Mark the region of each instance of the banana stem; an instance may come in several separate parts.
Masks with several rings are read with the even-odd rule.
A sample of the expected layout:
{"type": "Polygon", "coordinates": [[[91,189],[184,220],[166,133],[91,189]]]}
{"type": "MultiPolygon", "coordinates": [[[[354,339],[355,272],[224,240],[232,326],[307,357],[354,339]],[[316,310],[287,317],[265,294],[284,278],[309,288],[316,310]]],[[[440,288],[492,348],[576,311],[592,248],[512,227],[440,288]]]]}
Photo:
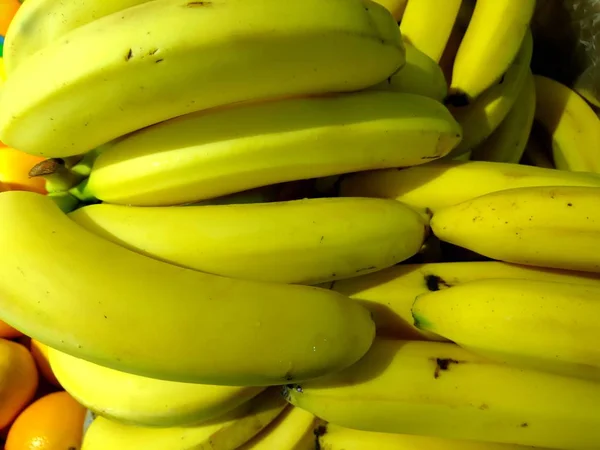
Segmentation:
{"type": "Polygon", "coordinates": [[[63,160],[56,158],[51,158],[37,164],[30,170],[29,175],[31,177],[43,177],[46,181],[46,189],[49,193],[56,192],[63,192],[67,191],[83,180],[81,176],[73,172],[67,168],[63,160]]]}
{"type": "Polygon", "coordinates": [[[68,192],[80,201],[84,203],[94,203],[99,201],[90,191],[88,187],[88,182],[89,178],[85,178],[81,183],[71,188],[68,192]]]}
{"type": "Polygon", "coordinates": [[[67,192],[55,192],[47,194],[57,205],[64,213],[68,213],[75,210],[79,205],[79,200],[75,197],[67,192]]]}

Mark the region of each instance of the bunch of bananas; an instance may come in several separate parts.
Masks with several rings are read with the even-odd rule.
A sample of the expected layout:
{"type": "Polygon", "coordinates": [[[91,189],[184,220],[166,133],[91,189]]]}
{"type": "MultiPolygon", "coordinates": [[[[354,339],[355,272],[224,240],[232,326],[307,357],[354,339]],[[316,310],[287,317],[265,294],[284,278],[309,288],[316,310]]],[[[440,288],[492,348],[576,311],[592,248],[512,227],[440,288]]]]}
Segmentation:
{"type": "Polygon", "coordinates": [[[21,151],[46,158],[29,173],[46,179],[47,195],[16,191],[0,193],[0,216],[8,218],[0,229],[0,319],[48,346],[50,365],[63,387],[97,416],[86,433],[82,449],[355,450],[501,450],[535,448],[598,450],[600,440],[600,286],[600,122],[591,106],[568,87],[530,71],[534,42],[529,28],[535,0],[477,0],[473,8],[459,0],[222,0],[81,0],[69,2],[26,0],[7,32],[4,54],[7,79],[0,97],[0,140],[21,151]]]}

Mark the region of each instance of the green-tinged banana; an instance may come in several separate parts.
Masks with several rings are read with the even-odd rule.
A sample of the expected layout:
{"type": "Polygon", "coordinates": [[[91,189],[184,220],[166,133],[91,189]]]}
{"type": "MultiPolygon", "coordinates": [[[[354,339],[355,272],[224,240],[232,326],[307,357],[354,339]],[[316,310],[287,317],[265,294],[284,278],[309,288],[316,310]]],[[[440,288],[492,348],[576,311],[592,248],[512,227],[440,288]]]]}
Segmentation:
{"type": "Polygon", "coordinates": [[[151,427],[141,427],[124,424],[101,417],[97,417],[92,423],[85,434],[81,450],[133,449],[160,450],[235,450],[259,433],[273,421],[286,407],[286,403],[277,390],[269,389],[225,416],[221,418],[194,426],[161,428],[151,427]]]}
{"type": "Polygon", "coordinates": [[[442,102],[447,94],[447,86],[443,71],[439,65],[427,55],[410,44],[406,43],[405,48],[406,61],[404,66],[386,80],[371,88],[378,90],[390,90],[400,92],[404,92],[426,96],[442,102]]]}
{"type": "Polygon", "coordinates": [[[230,205],[173,207],[136,207],[106,204],[90,205],[75,211],[69,215],[77,223],[93,233],[145,255],[181,266],[212,274],[244,279],[290,283],[313,284],[352,277],[389,267],[413,256],[419,251],[428,233],[428,225],[421,214],[394,200],[359,198],[319,198],[282,202],[230,205]]]}
{"type": "Polygon", "coordinates": [[[286,383],[291,379],[306,379],[320,376],[352,364],[368,350],[374,335],[374,325],[367,310],[341,294],[313,287],[240,280],[206,274],[155,260],[128,250],[95,235],[76,224],[45,196],[29,192],[10,191],[0,193],[0,216],[12,218],[0,229],[0,246],[5,254],[0,259],[0,318],[37,340],[60,351],[113,369],[166,380],[222,385],[261,386],[286,383]]]}
{"type": "Polygon", "coordinates": [[[435,62],[439,62],[446,46],[460,9],[462,0],[409,0],[404,12],[400,26],[400,30],[403,36],[407,41],[429,57],[435,62]]]}
{"type": "Polygon", "coordinates": [[[600,173],[600,120],[589,105],[575,92],[566,86],[558,82],[539,75],[535,75],[536,103],[535,118],[552,137],[552,152],[555,165],[558,169],[576,171],[584,171],[600,173]]]}
{"type": "Polygon", "coordinates": [[[163,427],[181,426],[217,418],[234,409],[259,394],[264,388],[203,385],[199,384],[175,382],[149,378],[118,371],[80,359],[54,349],[48,348],[49,358],[52,370],[63,388],[80,403],[98,415],[126,424],[163,427]]]}
{"type": "Polygon", "coordinates": [[[313,414],[299,408],[293,407],[289,407],[280,414],[270,425],[248,442],[239,448],[239,450],[315,450],[315,438],[313,430],[318,419],[313,414]]]}
{"type": "Polygon", "coordinates": [[[448,153],[460,140],[460,127],[442,104],[429,98],[407,93],[367,91],[323,97],[290,99],[186,115],[139,131],[116,141],[102,152],[96,160],[85,191],[106,202],[144,206],[170,205],[207,199],[275,183],[326,176],[376,168],[412,166],[439,158],[448,153]]]}
{"type": "Polygon", "coordinates": [[[533,43],[531,32],[527,31],[522,46],[515,59],[504,75],[502,80],[485,91],[472,102],[468,104],[458,104],[450,110],[463,129],[463,138],[458,146],[452,151],[451,156],[455,156],[474,149],[485,141],[501,124],[509,113],[523,89],[530,73],[529,65],[532,57],[533,43]]]}
{"type": "Polygon", "coordinates": [[[600,187],[600,176],[589,173],[578,173],[507,163],[476,161],[463,162],[451,161],[441,161],[402,170],[394,169],[363,172],[345,177],[341,184],[341,192],[342,196],[393,198],[419,210],[437,211],[441,208],[454,205],[488,193],[513,188],[532,186],[587,186],[600,187]]]}
{"type": "Polygon", "coordinates": [[[316,432],[320,450],[441,450],[533,450],[537,449],[544,450],[540,447],[536,447],[475,441],[444,439],[435,437],[403,434],[369,432],[342,427],[334,424],[328,424],[317,428],[316,432]]]}
{"type": "Polygon", "coordinates": [[[375,2],[380,4],[386,8],[392,15],[397,22],[400,22],[404,13],[408,0],[374,0],[375,2]]]}
{"type": "Polygon", "coordinates": [[[206,2],[183,0],[154,0],[101,18],[71,31],[23,61],[8,79],[0,103],[0,141],[31,154],[59,157],[81,154],[132,131],[184,114],[245,101],[355,90],[371,86],[386,78],[404,64],[404,49],[397,24],[385,8],[369,0],[291,0],[284,2],[277,0],[213,0],[206,2]]]}
{"type": "Polygon", "coordinates": [[[532,73],[530,72],[514,104],[505,118],[494,132],[481,144],[473,150],[471,160],[477,160],[492,161],[512,163],[519,163],[526,148],[532,127],[536,106],[536,96],[535,85],[532,73]]]}
{"type": "Polygon", "coordinates": [[[471,102],[503,77],[519,51],[527,31],[535,9],[535,0],[477,0],[475,7],[464,37],[460,45],[454,64],[450,92],[456,96],[464,97],[466,101],[471,102]]]}
{"type": "Polygon", "coordinates": [[[600,349],[597,344],[600,340],[600,286],[576,284],[546,280],[497,278],[472,281],[441,291],[423,294],[417,298],[413,306],[413,315],[416,327],[437,333],[478,354],[519,367],[524,367],[578,377],[600,380],[600,349]]]}
{"type": "Polygon", "coordinates": [[[600,187],[562,186],[537,186],[493,192],[438,211],[432,216],[431,225],[434,234],[441,240],[469,249],[487,257],[508,262],[544,267],[600,273],[600,255],[598,244],[600,240],[600,187]]]}
{"type": "Polygon", "coordinates": [[[600,417],[597,412],[600,395],[600,383],[501,364],[476,355],[452,343],[391,340],[376,339],[370,351],[355,365],[338,373],[308,383],[286,386],[283,392],[292,404],[311,412],[322,419],[340,426],[367,431],[423,435],[435,437],[537,446],[560,449],[587,450],[597,449],[600,442],[600,417]]]}
{"type": "Polygon", "coordinates": [[[478,262],[453,262],[397,265],[381,271],[355,278],[335,282],[330,288],[356,300],[370,310],[379,336],[403,339],[419,339],[443,341],[445,338],[426,328],[419,329],[414,326],[411,310],[413,303],[419,295],[442,290],[474,280],[501,278],[506,279],[540,280],[593,285],[600,289],[600,278],[585,272],[563,271],[491,261],[480,261],[478,262]]]}
{"type": "Polygon", "coordinates": [[[58,2],[54,0],[35,0],[27,2],[19,8],[11,23],[7,33],[4,48],[4,56],[7,76],[11,74],[21,62],[64,35],[74,29],[103,17],[146,2],[151,0],[82,0],[58,2]]]}

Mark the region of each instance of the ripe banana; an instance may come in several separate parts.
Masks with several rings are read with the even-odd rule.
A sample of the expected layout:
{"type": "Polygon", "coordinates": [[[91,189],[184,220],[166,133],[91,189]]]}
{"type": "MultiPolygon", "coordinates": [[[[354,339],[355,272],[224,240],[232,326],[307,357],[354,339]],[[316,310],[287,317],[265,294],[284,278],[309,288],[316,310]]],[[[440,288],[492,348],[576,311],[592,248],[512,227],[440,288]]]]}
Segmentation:
{"type": "Polygon", "coordinates": [[[452,113],[463,129],[463,138],[459,145],[452,151],[451,156],[457,156],[467,151],[473,150],[487,139],[500,125],[507,116],[525,86],[527,78],[531,72],[529,68],[533,49],[533,40],[531,32],[527,31],[521,48],[513,62],[504,75],[502,80],[488,89],[472,102],[466,105],[461,105],[451,108],[452,113]]]}
{"type": "Polygon", "coordinates": [[[471,102],[503,77],[519,51],[527,32],[535,7],[535,0],[477,0],[475,7],[464,37],[460,45],[454,64],[450,92],[456,96],[465,98],[466,102],[471,102]]]}
{"type": "Polygon", "coordinates": [[[174,382],[139,376],[115,370],[80,359],[54,349],[48,348],[49,360],[53,372],[64,389],[80,403],[96,414],[122,423],[143,426],[171,427],[187,425],[216,418],[234,409],[259,394],[264,389],[257,387],[241,387],[219,386],[174,382]]]}
{"type": "Polygon", "coordinates": [[[442,208],[454,205],[488,193],[513,188],[532,186],[589,186],[600,187],[600,176],[594,174],[569,172],[515,164],[478,161],[461,162],[451,161],[441,161],[401,170],[395,169],[372,171],[349,175],[341,182],[341,192],[343,196],[393,198],[421,211],[428,210],[435,212],[442,208]]]}
{"type": "Polygon", "coordinates": [[[420,214],[401,203],[391,200],[359,198],[319,198],[284,202],[231,205],[173,207],[134,207],[106,204],[90,205],[75,211],[69,215],[77,223],[97,235],[150,257],[207,273],[243,279],[289,283],[311,284],[352,277],[386,268],[409,258],[419,251],[428,233],[428,225],[420,214]]]}
{"type": "Polygon", "coordinates": [[[282,97],[356,90],[376,84],[401,67],[404,61],[404,50],[397,24],[385,8],[368,0],[291,0],[284,2],[277,0],[212,0],[208,2],[185,0],[154,0],[101,18],[71,31],[28,58],[10,75],[0,102],[0,140],[13,147],[29,153],[54,157],[62,157],[84,153],[111,140],[144,127],[184,114],[239,102],[282,97]]]}
{"type": "Polygon", "coordinates": [[[400,30],[404,38],[410,43],[437,63],[439,62],[446,46],[460,9],[462,0],[409,0],[404,12],[400,26],[400,30]]]}
{"type": "Polygon", "coordinates": [[[405,64],[402,68],[385,80],[371,88],[377,90],[389,90],[399,92],[403,92],[426,96],[442,102],[447,94],[447,86],[443,71],[439,65],[428,56],[409,43],[405,43],[405,64]]]}
{"type": "Polygon", "coordinates": [[[536,106],[536,93],[533,75],[530,70],[524,84],[514,104],[505,118],[494,132],[481,144],[472,151],[471,160],[495,161],[519,164],[528,142],[533,123],[536,106]]]}
{"type": "Polygon", "coordinates": [[[397,22],[400,22],[404,13],[408,0],[373,0],[377,3],[385,7],[392,15],[397,22]]]}
{"type": "Polygon", "coordinates": [[[436,437],[538,446],[560,449],[589,450],[598,448],[600,441],[600,417],[597,413],[597,406],[600,401],[600,383],[514,367],[493,362],[450,343],[376,339],[370,351],[355,365],[338,373],[308,383],[286,386],[283,392],[292,404],[309,411],[322,419],[340,426],[367,431],[424,435],[436,437]]]}
{"type": "Polygon", "coordinates": [[[600,236],[600,189],[596,187],[564,186],[538,186],[495,192],[437,211],[431,221],[432,230],[439,239],[468,249],[490,258],[516,263],[544,267],[600,273],[600,254],[597,249],[600,236]]]}
{"type": "Polygon", "coordinates": [[[536,74],[535,83],[537,103],[535,113],[535,118],[552,137],[552,151],[555,165],[558,169],[576,171],[584,171],[600,173],[600,120],[589,105],[575,92],[566,86],[558,82],[536,74]]]}
{"type": "Polygon", "coordinates": [[[460,141],[460,128],[447,109],[438,102],[426,97],[403,93],[368,91],[317,98],[299,98],[238,107],[188,115],[150,127],[116,141],[102,151],[95,161],[85,192],[106,202],[144,206],[170,205],[196,201],[280,182],[312,178],[376,168],[412,166],[444,156],[460,141]]]}
{"type": "Polygon", "coordinates": [[[24,3],[18,10],[12,21],[6,36],[4,48],[4,54],[7,74],[11,74],[21,63],[35,53],[72,30],[106,16],[149,1],[145,0],[85,0],[58,2],[54,0],[36,0],[24,3]]]}
{"type": "Polygon", "coordinates": [[[413,306],[413,315],[416,327],[437,333],[476,353],[504,363],[567,375],[600,380],[600,350],[597,344],[600,340],[600,286],[574,284],[547,280],[522,279],[522,280],[497,278],[480,280],[464,283],[442,291],[423,294],[417,298],[413,306]]]}
{"type": "Polygon", "coordinates": [[[29,192],[9,191],[0,194],[0,216],[12,218],[0,230],[0,247],[5,252],[0,261],[0,318],[40,342],[69,354],[113,369],[166,380],[223,385],[261,386],[286,383],[290,380],[317,377],[352,364],[368,350],[374,335],[374,326],[366,309],[340,294],[318,288],[232,279],[181,268],[140,255],[94,235],[73,222],[47,197],[29,192]]]}
{"type": "Polygon", "coordinates": [[[402,264],[375,273],[333,283],[331,289],[356,300],[371,311],[378,335],[398,339],[412,339],[444,341],[445,338],[426,328],[419,329],[414,326],[411,310],[413,303],[419,295],[442,290],[474,280],[502,278],[507,279],[538,280],[588,285],[592,285],[600,289],[600,279],[586,272],[564,271],[509,264],[495,261],[481,261],[479,262],[452,262],[421,264],[402,264]]]}
{"type": "Polygon", "coordinates": [[[139,427],[120,423],[98,416],[92,423],[85,434],[81,450],[102,450],[113,449],[126,450],[133,449],[156,450],[235,450],[259,433],[273,421],[286,407],[286,403],[277,390],[269,389],[247,403],[239,407],[233,412],[219,419],[193,426],[164,428],[148,427],[139,427]]]}
{"type": "Polygon", "coordinates": [[[285,410],[265,429],[251,440],[239,448],[239,450],[315,450],[315,438],[313,431],[317,420],[313,414],[296,407],[290,407],[285,410]]]}
{"type": "MultiPolygon", "coordinates": [[[[341,427],[334,424],[327,424],[326,426],[322,426],[316,430],[320,450],[443,450],[536,450],[532,447],[519,445],[448,439],[443,439],[435,437],[403,434],[370,432],[341,427]]],[[[539,446],[535,449],[543,450],[539,446]]]]}

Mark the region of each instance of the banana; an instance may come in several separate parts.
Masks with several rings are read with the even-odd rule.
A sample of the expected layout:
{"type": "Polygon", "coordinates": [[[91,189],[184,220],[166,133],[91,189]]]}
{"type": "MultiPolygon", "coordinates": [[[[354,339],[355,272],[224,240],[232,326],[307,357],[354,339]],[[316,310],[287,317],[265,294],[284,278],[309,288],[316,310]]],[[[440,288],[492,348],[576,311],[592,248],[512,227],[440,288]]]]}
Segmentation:
{"type": "Polygon", "coordinates": [[[533,186],[587,186],[600,187],[600,176],[594,174],[578,173],[507,163],[476,161],[463,162],[451,161],[441,161],[401,170],[394,169],[364,172],[347,176],[341,183],[341,192],[342,196],[393,198],[421,211],[427,210],[435,212],[442,208],[454,205],[488,193],[514,188],[533,186]]]}
{"type": "Polygon", "coordinates": [[[71,31],[23,61],[8,79],[0,103],[0,140],[13,147],[29,153],[53,157],[64,157],[84,153],[111,140],[144,127],[184,114],[245,101],[355,90],[371,86],[386,78],[404,64],[404,50],[397,24],[385,8],[368,0],[292,0],[284,2],[277,0],[212,0],[208,2],[185,0],[154,0],[101,18],[71,31]]]}
{"type": "Polygon", "coordinates": [[[452,79],[450,87],[450,93],[455,96],[464,98],[466,102],[471,102],[502,78],[515,58],[528,32],[528,26],[531,21],[535,7],[535,0],[477,0],[475,7],[464,37],[459,47],[453,67],[452,79]]]}
{"type": "Polygon", "coordinates": [[[286,383],[290,380],[316,377],[352,364],[368,350],[374,335],[374,326],[366,309],[340,294],[318,288],[232,279],[181,268],[140,255],[94,235],[73,222],[46,196],[28,192],[11,191],[0,193],[0,217],[11,217],[12,225],[6,224],[0,230],[0,247],[5,252],[0,261],[0,318],[42,343],[74,356],[114,369],[149,377],[175,381],[222,385],[261,386],[286,383]]]}
{"type": "Polygon", "coordinates": [[[259,433],[274,420],[286,407],[286,403],[277,390],[270,389],[220,419],[198,425],[185,427],[157,428],[132,426],[113,421],[102,417],[97,417],[92,423],[85,434],[81,450],[100,450],[115,449],[124,450],[141,448],[148,450],[235,450],[259,433]]]}
{"type": "Polygon", "coordinates": [[[457,156],[465,152],[473,150],[487,139],[500,125],[510,112],[523,89],[530,73],[529,65],[532,57],[533,45],[533,40],[530,30],[525,35],[521,48],[513,62],[504,75],[502,80],[485,91],[472,102],[466,105],[459,104],[450,110],[463,129],[463,138],[459,145],[452,151],[451,156],[457,156]]]}
{"type": "Polygon", "coordinates": [[[83,190],[84,194],[110,203],[149,206],[171,205],[207,199],[275,183],[320,177],[375,168],[412,166],[444,156],[460,141],[460,128],[447,109],[438,102],[426,97],[403,93],[368,91],[327,97],[291,99],[188,115],[150,127],[116,141],[102,151],[95,161],[87,186],[83,190]]]}
{"type": "Polygon", "coordinates": [[[476,353],[504,363],[567,375],[600,380],[600,351],[597,344],[600,339],[600,286],[574,284],[553,281],[525,279],[520,280],[496,278],[472,281],[438,292],[427,293],[417,297],[413,307],[413,317],[417,327],[439,334],[476,353]]]}
{"type": "Polygon", "coordinates": [[[600,383],[514,367],[493,362],[450,343],[376,339],[370,351],[355,365],[338,373],[308,383],[286,386],[283,393],[292,404],[311,412],[324,420],[340,426],[375,432],[426,435],[434,437],[537,446],[560,449],[589,450],[598,448],[600,441],[600,417],[597,413],[597,406],[600,401],[600,383]]]}
{"type": "Polygon", "coordinates": [[[554,163],[558,169],[576,171],[586,171],[600,173],[600,124],[600,120],[589,105],[575,92],[566,86],[558,82],[536,74],[535,78],[536,96],[536,103],[535,118],[552,137],[552,150],[554,163]]]}
{"type": "MultiPolygon", "coordinates": [[[[434,437],[402,434],[370,432],[341,427],[334,424],[329,424],[321,427],[317,431],[320,450],[442,450],[535,450],[534,447],[509,444],[501,444],[486,442],[446,439],[434,437]]],[[[535,448],[543,450],[539,447],[535,448]]]]}
{"type": "Polygon", "coordinates": [[[498,127],[484,142],[474,149],[471,156],[471,160],[495,161],[500,162],[514,163],[516,164],[520,162],[528,142],[533,123],[536,106],[536,93],[533,75],[530,70],[524,84],[514,104],[505,118],[498,127]]]}
{"type": "Polygon", "coordinates": [[[290,407],[285,410],[265,429],[251,440],[239,448],[239,450],[315,450],[315,439],[313,432],[317,420],[313,414],[296,407],[290,407]]]}
{"type": "Polygon", "coordinates": [[[446,46],[460,9],[462,0],[409,0],[404,12],[400,26],[400,30],[404,38],[410,43],[437,63],[439,62],[446,46]]]}
{"type": "Polygon", "coordinates": [[[495,192],[437,211],[431,221],[432,230],[439,239],[468,249],[493,259],[535,266],[600,273],[600,254],[597,250],[600,237],[600,189],[596,187],[562,186],[537,186],[495,192]]]}
{"type": "Polygon", "coordinates": [[[12,73],[21,62],[72,30],[106,16],[146,2],[151,0],[85,0],[58,2],[54,0],[37,0],[25,2],[18,10],[11,23],[7,33],[4,48],[4,54],[7,74],[12,73]]]}
{"type": "Polygon", "coordinates": [[[416,298],[421,295],[442,290],[475,280],[503,278],[501,279],[511,279],[552,281],[577,284],[592,285],[600,290],[600,279],[586,272],[563,271],[511,264],[493,261],[480,261],[476,262],[451,262],[420,264],[402,264],[375,273],[333,283],[331,289],[356,300],[370,310],[379,336],[401,339],[411,339],[445,341],[445,338],[426,328],[416,328],[413,323],[411,309],[416,298]]]}
{"type": "Polygon", "coordinates": [[[447,86],[443,71],[439,65],[428,56],[409,43],[405,43],[405,64],[402,68],[385,80],[371,88],[377,90],[389,90],[399,92],[403,92],[426,96],[442,102],[447,94],[447,86]]]}
{"type": "Polygon", "coordinates": [[[373,0],[377,3],[385,7],[392,15],[397,22],[400,22],[404,13],[408,0],[373,0]]]}
{"type": "Polygon", "coordinates": [[[150,427],[166,427],[181,426],[208,420],[224,415],[259,394],[265,388],[218,386],[174,382],[144,377],[115,370],[80,359],[49,347],[49,359],[52,370],[63,388],[80,403],[96,414],[122,423],[150,427]]]}

